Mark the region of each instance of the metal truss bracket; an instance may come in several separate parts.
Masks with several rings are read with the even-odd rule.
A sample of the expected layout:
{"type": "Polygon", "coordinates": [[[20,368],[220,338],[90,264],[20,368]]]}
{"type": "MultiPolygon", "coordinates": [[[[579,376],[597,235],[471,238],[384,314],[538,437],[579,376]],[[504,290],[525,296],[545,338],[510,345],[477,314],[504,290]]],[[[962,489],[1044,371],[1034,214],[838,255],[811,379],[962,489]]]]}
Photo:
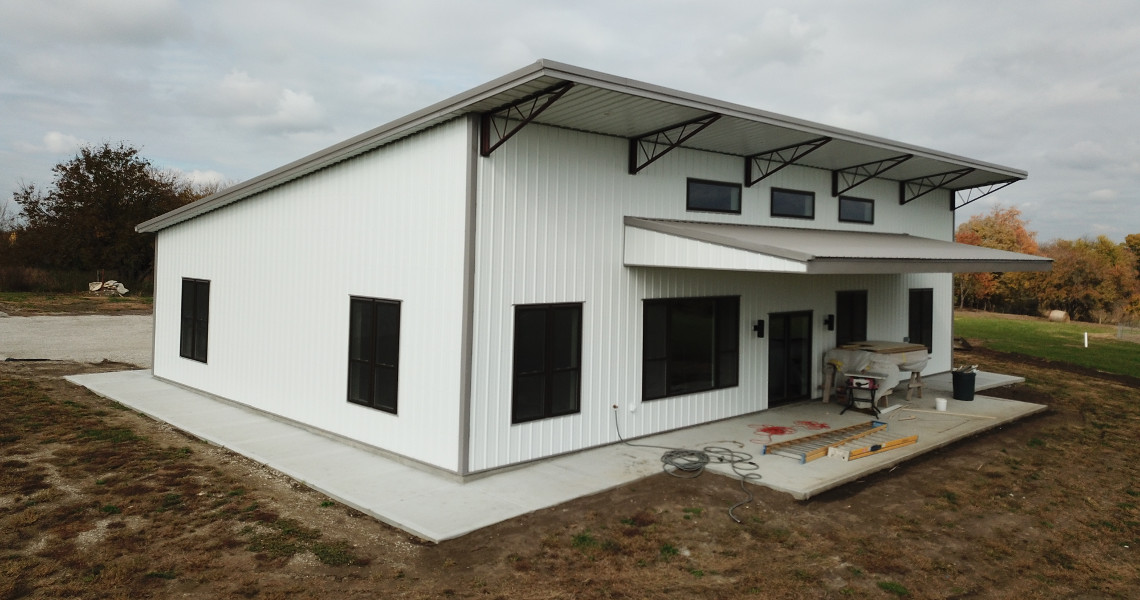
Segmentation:
{"type": "Polygon", "coordinates": [[[630,139],[629,162],[629,174],[634,175],[644,168],[680,145],[719,119],[721,115],[717,114],[710,114],[630,139]]]}
{"type": "Polygon", "coordinates": [[[832,171],[832,196],[836,197],[873,178],[878,176],[910,159],[913,155],[908,154],[862,164],[832,171]]]}
{"type": "Polygon", "coordinates": [[[951,210],[955,210],[1000,190],[1019,180],[1017,179],[1010,179],[989,184],[967,188],[956,189],[951,199],[951,210]]]}
{"type": "Polygon", "coordinates": [[[822,137],[749,156],[745,158],[745,185],[749,187],[816,150],[832,140],[830,137],[822,137]]]}
{"type": "Polygon", "coordinates": [[[534,119],[569,90],[575,83],[567,81],[529,95],[510,104],[486,112],[481,115],[480,151],[482,156],[486,157],[534,119]]]}
{"type": "Polygon", "coordinates": [[[899,182],[900,193],[899,198],[900,205],[904,205],[939,188],[943,187],[956,180],[975,171],[971,167],[899,182]]]}

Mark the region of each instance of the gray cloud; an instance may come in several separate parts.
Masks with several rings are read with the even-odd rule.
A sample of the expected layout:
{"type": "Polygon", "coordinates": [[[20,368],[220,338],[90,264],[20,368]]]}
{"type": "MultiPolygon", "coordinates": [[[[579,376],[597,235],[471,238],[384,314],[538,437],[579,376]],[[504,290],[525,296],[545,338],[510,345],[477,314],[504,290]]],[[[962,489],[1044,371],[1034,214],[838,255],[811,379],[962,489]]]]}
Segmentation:
{"type": "Polygon", "coordinates": [[[0,30],[6,38],[22,43],[42,44],[47,43],[148,46],[170,39],[184,36],[188,31],[188,11],[178,0],[48,0],[33,2],[6,0],[0,4],[4,15],[0,30]]]}
{"type": "Polygon", "coordinates": [[[817,0],[754,2],[659,0],[557,2],[505,0],[479,2],[336,0],[321,3],[201,0],[0,0],[0,198],[7,199],[19,180],[45,182],[71,140],[131,142],[158,165],[229,180],[249,178],[543,57],[1028,170],[1031,178],[959,210],[959,221],[988,210],[996,203],[1021,207],[1043,239],[1109,232],[1115,239],[1140,230],[1140,115],[1140,26],[1132,0],[1104,0],[1093,6],[1061,0],[933,3],[893,0],[854,4],[817,0]]]}

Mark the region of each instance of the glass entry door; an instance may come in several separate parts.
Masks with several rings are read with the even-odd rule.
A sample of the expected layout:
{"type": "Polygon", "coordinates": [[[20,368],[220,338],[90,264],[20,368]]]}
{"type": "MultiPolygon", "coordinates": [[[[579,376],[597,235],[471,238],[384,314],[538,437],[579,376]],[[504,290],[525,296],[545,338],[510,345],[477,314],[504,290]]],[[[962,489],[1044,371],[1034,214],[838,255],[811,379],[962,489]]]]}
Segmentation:
{"type": "Polygon", "coordinates": [[[769,407],[809,398],[811,394],[812,368],[812,311],[802,311],[800,312],[774,313],[769,316],[770,327],[768,349],[768,365],[769,407]]]}

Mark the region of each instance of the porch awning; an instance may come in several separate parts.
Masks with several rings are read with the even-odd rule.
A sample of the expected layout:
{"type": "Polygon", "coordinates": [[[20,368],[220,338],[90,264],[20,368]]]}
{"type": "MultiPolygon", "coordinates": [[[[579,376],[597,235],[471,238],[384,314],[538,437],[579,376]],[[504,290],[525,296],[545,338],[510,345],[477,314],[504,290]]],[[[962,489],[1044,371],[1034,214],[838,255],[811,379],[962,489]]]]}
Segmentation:
{"type": "Polygon", "coordinates": [[[812,274],[868,274],[1048,271],[1053,261],[1048,258],[902,234],[692,222],[625,217],[624,265],[633,266],[812,274]]]}

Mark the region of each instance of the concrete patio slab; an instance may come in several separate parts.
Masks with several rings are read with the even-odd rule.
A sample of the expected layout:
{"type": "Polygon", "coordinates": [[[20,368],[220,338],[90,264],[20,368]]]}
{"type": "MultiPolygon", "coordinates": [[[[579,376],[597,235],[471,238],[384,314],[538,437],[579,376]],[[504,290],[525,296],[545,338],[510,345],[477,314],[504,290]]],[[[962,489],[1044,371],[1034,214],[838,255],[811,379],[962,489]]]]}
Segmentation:
{"type": "MultiPolygon", "coordinates": [[[[889,402],[900,407],[880,417],[893,437],[918,436],[917,443],[848,462],[831,456],[805,463],[783,456],[762,454],[766,444],[871,421],[873,416],[851,410],[841,415],[842,406],[812,400],[726,420],[547,459],[461,481],[454,475],[439,473],[273,417],[269,415],[158,380],[145,370],[69,376],[65,379],[196,436],[259,461],[343,503],[425,539],[438,543],[513,517],[620,486],[660,472],[663,448],[702,449],[711,445],[749,454],[761,479],[750,481],[805,499],[922,454],[1044,410],[1044,406],[977,395],[974,401],[951,400],[951,375],[926,376],[924,398],[905,401],[897,394],[889,402]],[[791,429],[787,435],[767,435],[762,428],[769,425],[791,429]],[[937,397],[948,398],[948,411],[934,410],[937,397]]],[[[976,390],[1020,382],[1021,378],[978,372],[976,390]]],[[[710,463],[709,471],[735,477],[729,464],[710,463]]]]}

